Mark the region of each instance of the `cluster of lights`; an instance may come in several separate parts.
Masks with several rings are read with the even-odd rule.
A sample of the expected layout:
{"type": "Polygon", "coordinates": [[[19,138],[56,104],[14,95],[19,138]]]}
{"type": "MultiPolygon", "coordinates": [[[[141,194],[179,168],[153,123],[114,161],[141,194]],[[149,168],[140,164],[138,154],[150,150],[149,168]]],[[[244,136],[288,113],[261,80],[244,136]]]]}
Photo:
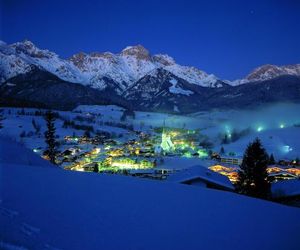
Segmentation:
{"type": "Polygon", "coordinates": [[[232,137],[231,130],[227,124],[225,127],[227,137],[230,139],[232,137]]]}
{"type": "Polygon", "coordinates": [[[257,132],[260,132],[264,130],[263,126],[258,126],[257,128],[257,132]]]}
{"type": "Polygon", "coordinates": [[[221,165],[215,165],[208,168],[213,171],[228,177],[229,179],[232,183],[236,183],[238,181],[238,177],[237,168],[230,167],[226,167],[221,165]]]}
{"type": "Polygon", "coordinates": [[[152,168],[154,167],[154,163],[150,161],[146,160],[137,161],[130,158],[125,158],[115,159],[109,158],[105,163],[106,166],[103,168],[111,167],[116,168],[121,170],[128,169],[147,169],[152,168]]]}
{"type": "Polygon", "coordinates": [[[200,148],[197,152],[199,156],[199,158],[204,158],[208,157],[208,152],[205,150],[201,149],[200,148]]]}
{"type": "Polygon", "coordinates": [[[284,145],[282,148],[282,149],[284,153],[288,153],[292,151],[294,149],[288,145],[284,145]]]}
{"type": "MultiPolygon", "coordinates": [[[[209,167],[209,169],[220,174],[227,176],[232,183],[236,183],[238,180],[238,174],[237,170],[239,169],[232,167],[227,167],[220,165],[216,165],[209,167]]],[[[277,167],[268,167],[267,169],[267,173],[270,174],[277,174],[281,173],[285,174],[287,173],[291,174],[295,176],[294,178],[295,178],[300,176],[300,169],[298,168],[291,168],[285,169],[275,166],[277,167]]]]}
{"type": "MultiPolygon", "coordinates": [[[[194,137],[193,135],[197,132],[193,130],[183,130],[183,129],[179,131],[172,131],[174,130],[168,131],[163,131],[162,134],[161,144],[160,145],[162,149],[166,152],[177,151],[182,151],[189,150],[189,149],[193,151],[196,149],[195,144],[194,137]],[[192,135],[186,138],[185,138],[186,134],[192,135]]],[[[186,157],[190,157],[192,156],[192,152],[186,152],[182,154],[186,157]]]]}

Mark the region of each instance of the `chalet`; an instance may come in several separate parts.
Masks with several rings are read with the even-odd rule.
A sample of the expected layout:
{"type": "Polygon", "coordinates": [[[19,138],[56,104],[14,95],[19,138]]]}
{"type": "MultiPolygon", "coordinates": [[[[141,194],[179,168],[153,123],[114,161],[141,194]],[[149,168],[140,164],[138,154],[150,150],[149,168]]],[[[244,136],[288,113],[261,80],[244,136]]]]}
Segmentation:
{"type": "Polygon", "coordinates": [[[298,178],[299,175],[300,177],[300,169],[298,168],[289,168],[288,166],[280,165],[272,165],[268,166],[267,170],[269,177],[270,181],[274,182],[275,181],[279,181],[283,180],[294,179],[298,178]]]}
{"type": "Polygon", "coordinates": [[[272,198],[276,201],[289,205],[297,206],[300,207],[300,180],[299,178],[297,179],[279,181],[272,183],[271,189],[272,193],[272,198]]]}
{"type": "Polygon", "coordinates": [[[226,157],[220,157],[220,161],[225,164],[234,165],[238,165],[239,167],[242,163],[242,158],[238,158],[226,157]]]}
{"type": "Polygon", "coordinates": [[[167,180],[169,181],[190,185],[215,189],[229,191],[234,191],[234,187],[228,178],[225,176],[215,172],[203,166],[201,166],[197,165],[184,170],[178,172],[169,176],[167,180]]]}
{"type": "Polygon", "coordinates": [[[129,170],[129,175],[136,177],[145,178],[160,180],[164,180],[166,179],[168,174],[167,171],[151,169],[139,169],[137,170],[129,170]]]}

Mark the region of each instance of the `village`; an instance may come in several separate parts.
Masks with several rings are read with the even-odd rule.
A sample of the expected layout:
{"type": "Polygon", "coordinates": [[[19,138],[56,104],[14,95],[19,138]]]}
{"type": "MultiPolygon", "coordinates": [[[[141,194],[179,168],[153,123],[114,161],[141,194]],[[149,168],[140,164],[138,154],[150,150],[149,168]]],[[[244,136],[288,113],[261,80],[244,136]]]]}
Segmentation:
{"type": "MultiPolygon", "coordinates": [[[[98,135],[94,137],[80,136],[65,136],[61,145],[63,149],[59,154],[57,159],[60,166],[67,170],[93,172],[128,175],[161,180],[167,179],[171,175],[186,169],[191,166],[177,168],[164,163],[166,158],[176,158],[199,159],[199,163],[209,170],[227,177],[233,185],[237,182],[239,167],[242,162],[242,156],[231,156],[210,150],[199,145],[198,138],[199,134],[199,130],[178,129],[162,127],[155,130],[151,135],[143,132],[134,132],[127,141],[115,139],[111,139],[108,134],[98,135]]],[[[296,159],[291,161],[285,160],[280,160],[277,162],[271,162],[267,170],[269,175],[269,181],[274,182],[285,180],[299,179],[300,175],[300,161],[296,159]]],[[[42,153],[42,149],[34,149],[34,151],[42,153]]],[[[47,156],[42,156],[47,159],[47,156]]]]}
{"type": "Polygon", "coordinates": [[[99,135],[92,137],[83,136],[79,137],[65,136],[61,145],[64,149],[58,156],[58,164],[67,170],[86,171],[109,173],[116,173],[145,176],[150,173],[158,179],[163,179],[165,176],[161,174],[173,170],[157,168],[162,165],[166,156],[171,157],[188,157],[186,158],[197,157],[203,159],[208,156],[207,150],[197,145],[197,139],[198,131],[193,130],[181,129],[160,128],[151,134],[140,132],[132,132],[128,140],[110,139],[108,134],[99,135]]]}
{"type": "MultiPolygon", "coordinates": [[[[252,134],[259,136],[266,135],[264,140],[270,142],[267,151],[271,152],[272,148],[277,147],[276,160],[270,160],[267,170],[269,182],[280,187],[276,193],[282,198],[299,197],[300,162],[293,150],[295,143],[286,151],[281,149],[286,147],[287,143],[273,142],[273,136],[288,131],[298,131],[298,127],[293,125],[260,131],[247,129],[238,131],[232,127],[221,125],[217,127],[215,121],[208,118],[199,120],[193,117],[173,116],[162,114],[136,112],[136,118],[128,117],[123,118],[126,111],[116,106],[108,106],[104,107],[97,107],[97,112],[91,108],[69,112],[57,112],[55,121],[57,129],[56,140],[58,144],[58,150],[56,156],[56,165],[68,171],[91,172],[101,174],[111,174],[124,175],[161,181],[168,181],[235,192],[236,185],[245,147],[239,142],[244,140],[248,143],[252,134]],[[296,185],[290,185],[293,181],[296,185]]],[[[6,116],[4,129],[11,137],[17,139],[44,159],[49,160],[42,132],[43,111],[39,110],[5,109],[6,116]]],[[[280,138],[285,139],[284,135],[280,138]]]]}

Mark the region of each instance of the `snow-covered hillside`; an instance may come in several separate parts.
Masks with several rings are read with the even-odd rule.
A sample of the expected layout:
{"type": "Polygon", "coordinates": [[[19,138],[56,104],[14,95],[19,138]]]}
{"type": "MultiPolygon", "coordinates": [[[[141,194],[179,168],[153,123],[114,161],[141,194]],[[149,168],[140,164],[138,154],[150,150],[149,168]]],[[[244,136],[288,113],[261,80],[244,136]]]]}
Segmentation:
{"type": "Polygon", "coordinates": [[[0,136],[0,165],[14,164],[18,164],[31,166],[52,167],[57,168],[57,167],[44,160],[39,156],[37,154],[33,154],[32,150],[31,150],[27,147],[26,146],[19,143],[13,138],[5,137],[1,135],[0,136]]]}
{"type": "MultiPolygon", "coordinates": [[[[293,159],[300,156],[300,143],[298,139],[300,132],[299,124],[300,122],[299,118],[296,114],[300,108],[299,104],[294,104],[280,103],[282,104],[271,105],[264,108],[245,110],[217,110],[210,112],[201,112],[184,116],[159,113],[145,112],[135,112],[135,119],[129,120],[137,130],[151,130],[150,128],[166,126],[176,128],[200,129],[200,133],[204,136],[207,136],[214,145],[214,149],[217,153],[222,146],[226,149],[226,153],[233,152],[238,156],[242,156],[247,145],[257,137],[261,139],[264,146],[269,154],[273,153],[276,159],[293,159]],[[245,130],[245,134],[235,141],[222,145],[221,138],[225,134],[229,135],[235,133],[243,133],[245,130]]],[[[115,106],[91,106],[83,105],[74,110],[89,113],[101,114],[103,120],[119,120],[122,114],[123,109],[115,106]]]]}
{"type": "MultiPolygon", "coordinates": [[[[167,182],[159,182],[133,178],[124,176],[74,172],[53,168],[40,168],[23,164],[18,165],[9,163],[0,165],[1,180],[0,213],[0,248],[5,249],[160,249],[271,249],[298,249],[298,233],[300,229],[299,209],[225,192],[199,188],[167,182]]],[[[18,154],[24,153],[19,150],[18,154]]]]}
{"type": "MultiPolygon", "coordinates": [[[[261,139],[264,146],[269,154],[273,153],[276,159],[294,159],[300,156],[300,144],[298,139],[300,132],[300,121],[298,116],[296,115],[300,107],[296,104],[279,104],[267,107],[263,109],[245,110],[234,110],[206,112],[200,112],[186,116],[151,112],[135,112],[135,118],[127,117],[123,124],[132,125],[134,130],[152,133],[153,129],[165,126],[174,128],[199,129],[200,133],[199,141],[205,140],[205,138],[213,144],[213,150],[218,153],[223,145],[226,154],[233,152],[238,156],[242,156],[247,145],[257,137],[261,139]],[[237,133],[240,137],[222,144],[222,140],[226,134],[229,137],[237,133]]],[[[116,136],[131,134],[133,133],[121,127],[116,127],[116,123],[120,123],[125,108],[112,105],[104,106],[98,106],[80,105],[72,112],[59,112],[61,116],[68,120],[74,120],[77,116],[90,117],[94,117],[95,121],[93,123],[75,122],[81,124],[92,125],[94,129],[116,134],[116,136]]],[[[4,115],[6,119],[3,122],[4,127],[0,133],[24,142],[27,147],[31,149],[39,147],[45,147],[43,137],[35,135],[32,120],[34,118],[37,124],[41,125],[41,132],[45,132],[45,122],[42,116],[19,115],[21,109],[11,108],[5,108],[4,115]],[[29,137],[20,138],[20,133],[33,134],[29,137]]],[[[57,134],[61,137],[75,133],[79,136],[83,134],[85,130],[77,130],[63,127],[63,121],[59,119],[56,120],[57,134]]],[[[34,113],[36,109],[26,109],[26,112],[34,113]]]]}

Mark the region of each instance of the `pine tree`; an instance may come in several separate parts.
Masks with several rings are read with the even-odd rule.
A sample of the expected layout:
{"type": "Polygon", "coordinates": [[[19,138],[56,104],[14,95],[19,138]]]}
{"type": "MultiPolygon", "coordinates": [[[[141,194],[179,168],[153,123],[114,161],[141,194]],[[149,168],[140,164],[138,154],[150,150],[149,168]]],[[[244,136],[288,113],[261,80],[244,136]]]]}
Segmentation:
{"type": "Polygon", "coordinates": [[[228,136],[229,135],[225,134],[223,139],[222,140],[222,144],[228,144],[229,142],[228,136]]]}
{"type": "Polygon", "coordinates": [[[56,161],[56,156],[57,152],[56,147],[57,149],[57,143],[55,139],[55,132],[56,130],[54,122],[55,120],[54,114],[50,109],[48,112],[47,110],[45,117],[47,128],[47,129],[45,132],[45,141],[47,145],[47,154],[49,158],[51,163],[56,164],[55,159],[56,161]]]}
{"type": "Polygon", "coordinates": [[[3,111],[1,108],[0,113],[0,129],[4,128],[3,127],[3,123],[2,122],[4,119],[3,115],[3,111]]]}
{"type": "Polygon", "coordinates": [[[225,150],[223,146],[222,146],[220,150],[220,154],[225,154],[225,150]]]}
{"type": "Polygon", "coordinates": [[[99,170],[99,165],[96,163],[95,163],[93,172],[97,172],[98,174],[99,170]]]}
{"type": "Polygon", "coordinates": [[[40,125],[36,123],[35,119],[33,117],[32,122],[33,128],[35,129],[35,133],[38,134],[40,133],[41,126],[40,125]]]}
{"type": "Polygon", "coordinates": [[[272,153],[269,158],[269,165],[274,165],[276,163],[274,157],[272,153]]]}
{"type": "Polygon", "coordinates": [[[91,138],[91,135],[89,130],[86,130],[83,135],[83,136],[87,138],[91,138]]]}
{"type": "Polygon", "coordinates": [[[237,191],[243,194],[260,198],[265,198],[265,199],[269,198],[270,192],[270,184],[268,180],[267,166],[269,161],[269,157],[265,150],[262,146],[260,141],[257,137],[253,142],[249,144],[244,154],[243,160],[240,169],[239,173],[238,181],[236,185],[237,191]]]}

